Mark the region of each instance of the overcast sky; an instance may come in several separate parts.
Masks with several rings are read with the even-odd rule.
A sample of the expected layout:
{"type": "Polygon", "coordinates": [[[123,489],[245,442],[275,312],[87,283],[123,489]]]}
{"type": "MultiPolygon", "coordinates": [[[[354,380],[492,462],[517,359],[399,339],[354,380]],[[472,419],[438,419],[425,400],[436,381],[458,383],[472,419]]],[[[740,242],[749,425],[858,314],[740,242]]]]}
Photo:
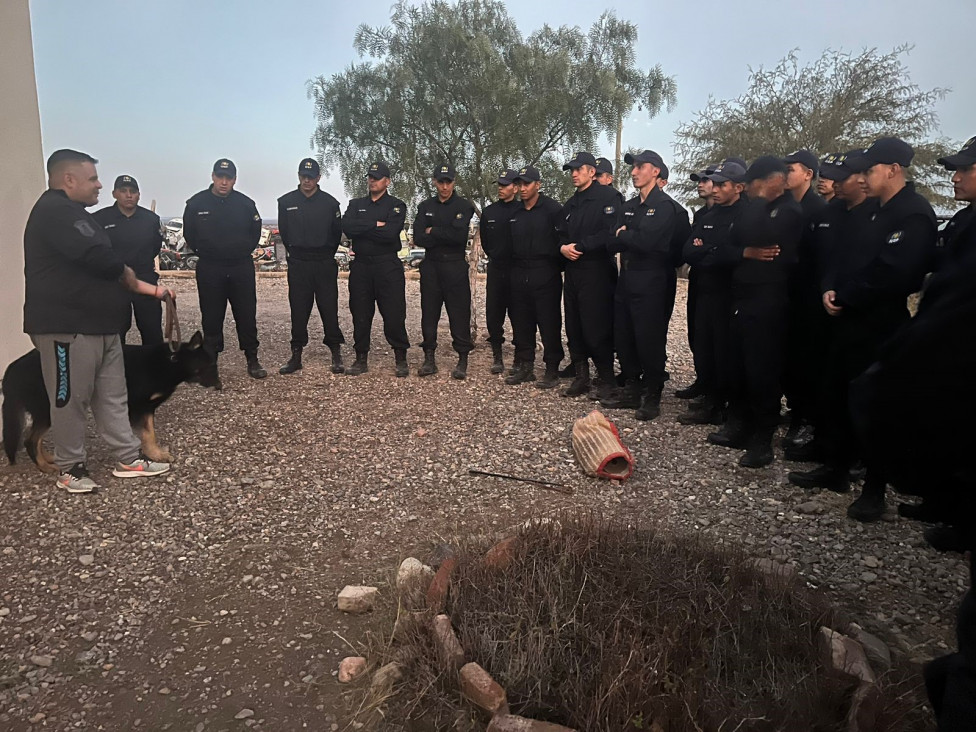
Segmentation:
{"type": "MultiPolygon", "coordinates": [[[[106,187],[99,205],[112,202],[108,191],[117,174],[128,173],[139,179],[145,206],[154,198],[162,217],[181,215],[186,197],[207,186],[213,161],[223,156],[233,159],[239,168],[237,188],[255,199],[265,218],[276,217],[275,199],[295,185],[298,160],[313,153],[309,142],[315,123],[305,84],[312,77],[340,72],[357,58],[351,42],[358,24],[386,25],[392,2],[368,0],[349,2],[297,0],[139,0],[31,0],[35,62],[45,155],[65,146],[86,151],[100,160],[99,173],[106,187]]],[[[805,62],[817,58],[826,48],[858,51],[868,46],[888,50],[903,43],[915,46],[907,61],[914,82],[925,88],[940,86],[953,90],[938,106],[941,133],[959,142],[976,133],[976,97],[973,93],[972,34],[976,24],[976,0],[872,0],[811,2],[705,1],[605,3],[579,0],[532,0],[508,5],[525,36],[543,24],[590,26],[606,8],[640,26],[638,57],[643,66],[658,64],[678,81],[678,108],[649,121],[636,114],[625,123],[624,146],[656,148],[669,161],[674,128],[704,106],[709,96],[734,97],[746,89],[749,67],[770,66],[796,47],[805,62]]],[[[344,203],[348,197],[339,182],[323,178],[323,186],[344,203]]],[[[613,154],[609,142],[596,153],[613,154]]]]}

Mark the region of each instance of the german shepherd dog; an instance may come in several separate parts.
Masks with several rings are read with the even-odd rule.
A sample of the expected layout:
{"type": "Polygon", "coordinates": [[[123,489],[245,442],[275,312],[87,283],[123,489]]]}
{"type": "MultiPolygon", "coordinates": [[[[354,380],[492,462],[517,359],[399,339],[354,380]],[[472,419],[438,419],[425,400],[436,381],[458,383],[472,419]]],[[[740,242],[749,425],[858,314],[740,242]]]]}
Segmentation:
{"type": "MultiPolygon", "coordinates": [[[[168,462],[174,460],[166,448],[158,446],[154,426],[154,411],[169,398],[182,382],[198,383],[205,387],[214,387],[215,359],[203,346],[203,336],[198,330],[188,342],[180,343],[174,351],[167,343],[153,346],[123,345],[129,417],[134,433],[140,438],[143,452],[150,460],[168,462]]],[[[40,441],[51,426],[49,399],[44,385],[39,351],[34,349],[10,364],[3,376],[2,432],[4,449],[10,463],[14,465],[24,428],[24,413],[30,414],[32,423],[24,442],[27,453],[41,471],[57,472],[51,455],[44,451],[40,441]]]]}

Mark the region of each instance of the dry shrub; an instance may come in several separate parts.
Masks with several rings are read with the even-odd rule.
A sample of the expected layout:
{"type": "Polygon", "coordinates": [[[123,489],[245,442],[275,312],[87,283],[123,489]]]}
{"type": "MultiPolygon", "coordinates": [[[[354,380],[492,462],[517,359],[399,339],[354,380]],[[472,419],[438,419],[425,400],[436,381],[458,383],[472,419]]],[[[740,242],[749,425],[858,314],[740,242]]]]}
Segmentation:
{"type": "MultiPolygon", "coordinates": [[[[761,573],[750,559],[739,551],[710,546],[698,536],[678,537],[650,528],[629,528],[588,517],[561,517],[559,522],[537,523],[521,532],[512,563],[502,571],[486,568],[480,561],[489,542],[462,545],[448,609],[468,659],[479,662],[506,689],[513,713],[561,724],[586,732],[650,729],[655,721],[666,731],[843,730],[853,685],[827,677],[818,659],[815,637],[821,625],[842,629],[847,621],[796,581],[761,573]]],[[[410,730],[465,729],[476,716],[459,698],[455,679],[438,669],[428,613],[401,617],[391,652],[410,663],[409,678],[396,696],[387,700],[387,718],[410,730]]],[[[880,681],[885,700],[878,731],[923,730],[927,722],[916,702],[917,682],[909,670],[898,668],[880,681]]]]}

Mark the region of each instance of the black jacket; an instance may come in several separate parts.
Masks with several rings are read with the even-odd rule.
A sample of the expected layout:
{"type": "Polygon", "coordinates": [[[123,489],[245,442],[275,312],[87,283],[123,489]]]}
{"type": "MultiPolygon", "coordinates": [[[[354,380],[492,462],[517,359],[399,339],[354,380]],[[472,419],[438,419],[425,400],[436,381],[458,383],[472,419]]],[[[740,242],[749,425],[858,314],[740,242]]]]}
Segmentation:
{"type": "Polygon", "coordinates": [[[654,263],[669,267],[673,266],[673,239],[678,220],[672,201],[656,184],[642,202],[639,193],[624,203],[622,214],[622,225],[627,228],[619,232],[609,244],[607,249],[612,253],[622,252],[622,262],[641,262],[654,263]]]}
{"type": "Polygon", "coordinates": [[[341,242],[342,231],[340,206],[337,199],[318,188],[310,197],[297,188],[278,198],[278,225],[280,237],[289,257],[302,260],[328,260],[333,258],[341,242]]]}
{"type": "Polygon", "coordinates": [[[512,234],[513,255],[516,265],[520,262],[535,261],[549,261],[559,267],[562,263],[563,259],[559,250],[560,245],[557,227],[561,219],[562,207],[558,202],[544,194],[540,194],[536,203],[531,209],[525,209],[522,203],[512,212],[510,222],[512,234]]]}
{"type": "Polygon", "coordinates": [[[202,260],[233,263],[250,257],[261,238],[261,217],[253,201],[242,193],[233,190],[225,197],[215,195],[212,187],[198,193],[186,202],[186,209],[183,213],[183,237],[202,260]]]}
{"type": "Polygon", "coordinates": [[[451,197],[442,203],[437,196],[430,197],[419,204],[414,222],[414,241],[426,250],[425,259],[436,261],[455,261],[464,259],[469,232],[470,221],[474,213],[473,205],[466,199],[452,193],[451,197]],[[427,227],[431,229],[430,234],[426,232],[427,227]]]}
{"type": "Polygon", "coordinates": [[[619,192],[608,186],[603,186],[595,182],[582,191],[577,191],[564,205],[559,229],[560,237],[560,245],[573,244],[584,254],[574,262],[567,261],[566,266],[571,267],[593,261],[610,259],[607,247],[613,242],[617,228],[619,228],[622,215],[619,192]]]}
{"type": "Polygon", "coordinates": [[[369,196],[350,200],[345,213],[341,220],[342,230],[351,241],[351,247],[356,255],[373,256],[384,254],[396,254],[401,247],[400,234],[404,227],[406,216],[406,205],[402,200],[385,193],[376,202],[369,196]],[[381,227],[376,226],[381,220],[385,225],[381,227]]]}
{"type": "Polygon", "coordinates": [[[521,203],[516,199],[509,202],[499,200],[487,206],[483,210],[479,220],[479,226],[482,248],[492,262],[509,261],[513,257],[511,220],[515,211],[521,207],[521,203]]]}
{"type": "Polygon", "coordinates": [[[727,206],[712,206],[706,213],[698,215],[683,248],[683,259],[696,270],[700,291],[726,290],[730,285],[732,267],[741,260],[741,252],[731,245],[733,228],[747,205],[746,201],[740,197],[735,203],[727,206]],[[696,246],[696,241],[702,242],[696,246]]]}
{"type": "Polygon", "coordinates": [[[71,201],[62,190],[48,190],[43,193],[32,209],[24,233],[25,279],[24,332],[30,334],[66,333],[71,334],[105,335],[119,332],[129,306],[129,294],[118,281],[125,267],[122,258],[112,247],[110,238],[82,204],[71,201]]]}
{"type": "Polygon", "coordinates": [[[104,229],[110,238],[112,246],[141,279],[150,276],[155,272],[154,259],[159,253],[163,240],[160,218],[153,212],[138,205],[131,217],[124,215],[117,204],[94,212],[93,217],[104,229]]]}
{"type": "Polygon", "coordinates": [[[797,261],[799,244],[803,233],[803,221],[802,210],[790,193],[786,193],[771,202],[760,198],[750,199],[745,203],[742,213],[732,230],[731,244],[740,258],[733,271],[733,285],[781,284],[785,286],[797,261]],[[769,247],[775,245],[780,246],[780,254],[771,262],[743,258],[745,247],[769,247]]]}
{"type": "Polygon", "coordinates": [[[868,198],[854,208],[848,208],[846,201],[835,198],[827,205],[814,230],[814,248],[821,263],[819,294],[838,288],[839,284],[868,264],[876,254],[863,244],[870,235],[870,230],[878,210],[878,199],[868,198]]]}

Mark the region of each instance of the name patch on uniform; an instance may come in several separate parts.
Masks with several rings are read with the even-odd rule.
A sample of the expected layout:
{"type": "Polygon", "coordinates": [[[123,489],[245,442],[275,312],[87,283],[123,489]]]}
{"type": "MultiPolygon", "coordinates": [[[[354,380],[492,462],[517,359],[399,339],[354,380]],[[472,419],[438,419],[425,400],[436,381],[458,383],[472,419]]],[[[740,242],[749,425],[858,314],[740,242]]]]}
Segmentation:
{"type": "Polygon", "coordinates": [[[892,244],[897,243],[901,239],[903,231],[896,231],[891,234],[888,238],[887,243],[892,244]]]}
{"type": "Polygon", "coordinates": [[[73,224],[74,228],[85,237],[93,237],[95,234],[95,230],[88,221],[80,220],[73,224]]]}
{"type": "Polygon", "coordinates": [[[604,212],[606,214],[613,214],[615,210],[616,209],[612,206],[607,206],[609,207],[605,207],[604,212]]]}
{"type": "Polygon", "coordinates": [[[400,207],[395,207],[394,206],[393,211],[395,214],[399,214],[401,211],[400,207]]]}
{"type": "Polygon", "coordinates": [[[211,213],[208,211],[201,211],[197,212],[197,216],[208,215],[211,213]]]}
{"type": "Polygon", "coordinates": [[[774,218],[777,217],[778,213],[778,209],[773,209],[770,213],[770,218],[774,218]]]}
{"type": "Polygon", "coordinates": [[[298,210],[298,207],[296,206],[292,207],[290,207],[286,208],[287,211],[298,210]]]}
{"type": "Polygon", "coordinates": [[[258,221],[260,221],[260,217],[257,213],[253,216],[253,220],[258,221]]]}
{"type": "Polygon", "coordinates": [[[107,230],[108,229],[117,227],[116,226],[116,224],[108,224],[103,226],[103,228],[107,230]]]}
{"type": "Polygon", "coordinates": [[[830,228],[830,223],[826,222],[822,222],[817,225],[819,229],[820,228],[830,228]]]}
{"type": "Polygon", "coordinates": [[[651,216],[655,215],[655,213],[656,209],[648,209],[645,215],[647,216],[651,216]]]}
{"type": "Polygon", "coordinates": [[[431,212],[427,212],[426,211],[425,216],[429,217],[433,217],[434,214],[431,212]]]}
{"type": "Polygon", "coordinates": [[[635,215],[634,212],[630,211],[625,211],[623,216],[627,216],[631,217],[635,215]]]}
{"type": "Polygon", "coordinates": [[[456,219],[461,219],[463,218],[463,214],[459,212],[459,213],[456,214],[456,219]]]}

